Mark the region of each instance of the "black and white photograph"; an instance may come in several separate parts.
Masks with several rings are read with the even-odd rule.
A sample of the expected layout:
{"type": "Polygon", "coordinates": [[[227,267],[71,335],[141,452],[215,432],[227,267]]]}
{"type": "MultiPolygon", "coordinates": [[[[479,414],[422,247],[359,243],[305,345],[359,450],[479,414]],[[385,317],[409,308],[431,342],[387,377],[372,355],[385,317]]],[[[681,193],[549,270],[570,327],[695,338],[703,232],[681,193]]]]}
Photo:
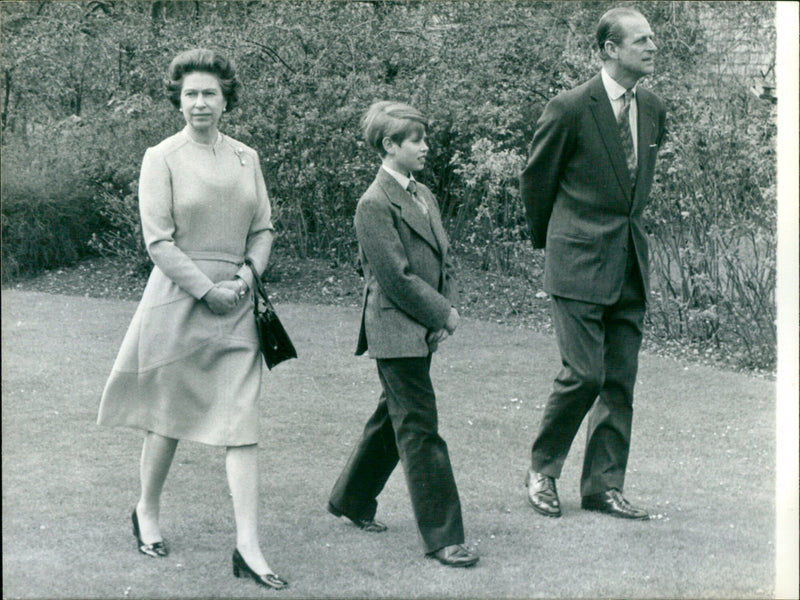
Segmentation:
{"type": "Polygon", "coordinates": [[[798,56],[800,4],[788,1],[426,0],[0,0],[0,207],[2,214],[2,589],[7,599],[217,599],[238,598],[447,599],[620,598],[799,599],[798,400],[800,396],[798,56]]]}

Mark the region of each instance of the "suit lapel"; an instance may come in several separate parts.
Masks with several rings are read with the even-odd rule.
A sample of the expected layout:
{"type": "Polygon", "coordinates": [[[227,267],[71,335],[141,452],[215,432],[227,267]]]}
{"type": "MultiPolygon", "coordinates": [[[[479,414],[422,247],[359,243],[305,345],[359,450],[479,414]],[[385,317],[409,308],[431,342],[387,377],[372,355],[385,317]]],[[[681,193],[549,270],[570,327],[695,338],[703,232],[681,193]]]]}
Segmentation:
{"type": "MultiPolygon", "coordinates": [[[[593,79],[590,86],[590,96],[592,100],[590,107],[619,183],[622,188],[625,198],[630,199],[632,192],[632,186],[623,148],[620,138],[618,127],[610,101],[603,85],[601,77],[598,73],[593,79]]],[[[641,136],[639,145],[641,148],[641,136]]],[[[643,164],[640,159],[639,164],[643,164]]]]}
{"type": "MultiPolygon", "coordinates": [[[[651,163],[650,154],[656,150],[650,146],[656,141],[656,116],[654,107],[646,98],[645,94],[640,91],[637,95],[637,113],[638,117],[637,130],[637,148],[638,156],[637,181],[650,181],[653,174],[646,171],[651,163]]],[[[633,200],[635,204],[638,200],[639,194],[636,193],[633,200]]],[[[637,192],[644,187],[637,185],[637,192]]]]}
{"type": "MultiPolygon", "coordinates": [[[[432,229],[432,221],[416,204],[411,198],[409,193],[388,173],[381,169],[379,174],[381,187],[391,202],[400,208],[402,218],[410,228],[423,238],[426,242],[439,252],[442,252],[432,229]]],[[[429,213],[432,211],[429,205],[429,213]]]]}
{"type": "Polygon", "coordinates": [[[637,129],[637,151],[639,159],[638,163],[639,175],[641,172],[642,168],[648,164],[650,145],[654,142],[655,138],[654,132],[655,128],[655,115],[652,107],[650,103],[641,98],[642,94],[637,94],[637,115],[638,120],[637,129]]]}
{"type": "Polygon", "coordinates": [[[426,189],[421,196],[425,202],[428,208],[430,227],[436,239],[440,253],[445,256],[448,245],[447,236],[445,231],[437,208],[433,199],[426,189]]]}

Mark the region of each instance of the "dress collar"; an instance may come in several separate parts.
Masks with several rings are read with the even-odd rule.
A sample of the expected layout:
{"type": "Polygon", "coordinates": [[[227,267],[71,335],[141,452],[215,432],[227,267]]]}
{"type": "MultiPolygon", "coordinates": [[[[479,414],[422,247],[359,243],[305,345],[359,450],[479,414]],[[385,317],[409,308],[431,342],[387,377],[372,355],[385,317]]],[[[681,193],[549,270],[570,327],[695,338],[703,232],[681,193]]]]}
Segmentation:
{"type": "Polygon", "coordinates": [[[224,136],[221,132],[217,131],[217,136],[215,140],[212,144],[207,144],[200,142],[196,141],[191,135],[188,124],[183,130],[185,137],[191,142],[201,147],[208,148],[214,150],[218,148],[222,144],[224,136]]]}

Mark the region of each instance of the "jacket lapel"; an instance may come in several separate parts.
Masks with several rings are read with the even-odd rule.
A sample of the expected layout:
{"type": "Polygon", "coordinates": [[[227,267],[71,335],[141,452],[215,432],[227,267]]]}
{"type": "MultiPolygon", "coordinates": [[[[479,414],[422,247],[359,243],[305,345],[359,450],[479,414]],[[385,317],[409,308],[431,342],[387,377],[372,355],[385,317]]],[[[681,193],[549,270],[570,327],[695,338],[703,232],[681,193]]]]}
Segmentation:
{"type": "MultiPolygon", "coordinates": [[[[637,97],[637,150],[638,156],[637,177],[637,181],[649,181],[653,174],[646,172],[651,162],[651,153],[657,150],[650,146],[656,141],[656,117],[654,106],[644,98],[644,94],[638,92],[637,97]]],[[[642,186],[637,186],[637,192],[642,189],[642,186]]],[[[634,198],[634,204],[639,194],[637,193],[634,198]]]]}
{"type": "Polygon", "coordinates": [[[447,235],[444,229],[438,209],[433,198],[426,188],[423,193],[423,198],[428,208],[430,227],[436,239],[440,253],[445,256],[448,246],[447,235]]]}
{"type": "MultiPolygon", "coordinates": [[[[601,77],[599,73],[593,79],[590,86],[590,96],[592,100],[590,107],[618,181],[623,191],[625,198],[631,199],[632,187],[617,124],[610,101],[603,85],[601,77]]],[[[638,143],[641,148],[641,136],[638,143]]],[[[643,161],[639,160],[640,166],[643,161]]]]}
{"type": "MultiPolygon", "coordinates": [[[[432,229],[432,220],[416,204],[411,198],[409,193],[388,173],[381,169],[379,176],[381,178],[380,185],[390,201],[400,208],[402,218],[406,224],[436,250],[441,253],[441,249],[432,229]]],[[[431,213],[430,204],[425,200],[431,213]]]]}
{"type": "Polygon", "coordinates": [[[637,93],[637,111],[638,116],[637,135],[637,151],[639,158],[639,164],[638,166],[640,174],[643,166],[648,165],[650,146],[655,140],[654,129],[655,131],[655,115],[651,104],[641,99],[637,93]]]}

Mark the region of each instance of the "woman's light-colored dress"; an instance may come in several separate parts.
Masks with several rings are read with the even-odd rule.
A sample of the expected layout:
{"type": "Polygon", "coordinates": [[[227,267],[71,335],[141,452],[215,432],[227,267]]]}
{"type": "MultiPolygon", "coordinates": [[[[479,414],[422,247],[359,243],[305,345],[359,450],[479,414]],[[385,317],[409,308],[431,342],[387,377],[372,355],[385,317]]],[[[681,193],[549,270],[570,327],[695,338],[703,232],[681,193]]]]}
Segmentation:
{"type": "Polygon", "coordinates": [[[253,289],[253,276],[243,259],[250,258],[260,274],[266,267],[273,228],[269,201],[256,151],[222,134],[212,146],[194,142],[186,129],[145,151],[139,183],[139,199],[143,233],[147,249],[155,265],[106,384],[99,409],[98,424],[139,428],[172,438],[191,440],[213,445],[232,446],[258,443],[258,401],[263,367],[253,315],[252,293],[227,315],[215,315],[201,299],[217,282],[238,275],[253,289]]]}

